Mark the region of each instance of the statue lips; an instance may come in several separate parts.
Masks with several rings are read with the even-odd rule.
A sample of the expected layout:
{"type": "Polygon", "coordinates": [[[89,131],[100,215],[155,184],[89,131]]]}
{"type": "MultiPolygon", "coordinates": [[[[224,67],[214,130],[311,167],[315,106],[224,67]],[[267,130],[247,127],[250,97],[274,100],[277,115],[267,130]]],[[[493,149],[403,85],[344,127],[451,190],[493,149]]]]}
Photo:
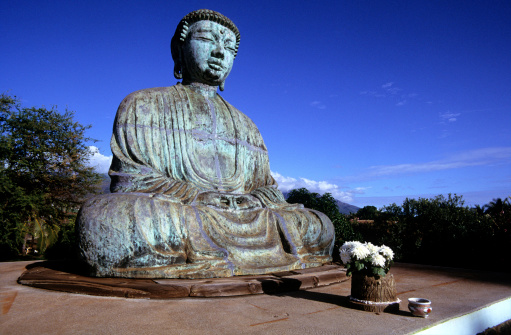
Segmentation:
{"type": "Polygon", "coordinates": [[[208,64],[210,68],[216,71],[220,71],[224,70],[224,66],[219,62],[213,61],[208,61],[208,64]]]}

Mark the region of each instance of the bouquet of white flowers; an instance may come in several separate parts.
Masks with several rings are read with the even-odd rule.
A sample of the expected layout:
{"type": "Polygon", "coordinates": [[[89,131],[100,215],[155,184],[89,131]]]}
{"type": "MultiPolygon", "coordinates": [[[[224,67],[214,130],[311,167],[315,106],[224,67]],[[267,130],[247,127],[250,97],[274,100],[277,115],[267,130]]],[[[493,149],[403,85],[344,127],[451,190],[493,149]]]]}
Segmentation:
{"type": "Polygon", "coordinates": [[[392,249],[384,245],[380,246],[376,246],[369,242],[363,243],[356,241],[351,241],[343,244],[340,250],[340,257],[346,268],[348,277],[355,272],[359,272],[368,276],[382,277],[387,274],[393,262],[394,253],[393,253],[392,249]]]}

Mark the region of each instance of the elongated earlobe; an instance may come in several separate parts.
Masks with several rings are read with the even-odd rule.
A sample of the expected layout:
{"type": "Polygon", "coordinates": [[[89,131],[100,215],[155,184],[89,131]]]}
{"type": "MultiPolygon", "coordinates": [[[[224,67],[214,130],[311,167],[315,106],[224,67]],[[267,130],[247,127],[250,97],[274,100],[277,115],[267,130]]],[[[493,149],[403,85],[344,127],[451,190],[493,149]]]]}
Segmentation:
{"type": "Polygon", "coordinates": [[[222,82],[219,86],[220,91],[224,91],[225,87],[225,82],[226,81],[222,82]]]}
{"type": "Polygon", "coordinates": [[[177,79],[182,79],[183,75],[182,77],[182,72],[180,64],[176,63],[175,62],[174,69],[174,77],[177,79]]]}

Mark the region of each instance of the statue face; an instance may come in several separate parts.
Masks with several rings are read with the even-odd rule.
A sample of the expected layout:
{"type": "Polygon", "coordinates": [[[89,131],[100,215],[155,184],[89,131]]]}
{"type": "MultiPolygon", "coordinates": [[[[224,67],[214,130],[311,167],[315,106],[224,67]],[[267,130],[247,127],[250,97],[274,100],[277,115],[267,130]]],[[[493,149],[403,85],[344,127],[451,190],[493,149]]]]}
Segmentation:
{"type": "Polygon", "coordinates": [[[190,26],[187,38],[182,48],[183,79],[194,82],[198,82],[213,86],[218,86],[226,79],[232,68],[235,54],[235,48],[236,38],[233,32],[229,29],[215,22],[209,21],[198,21],[190,26]]]}

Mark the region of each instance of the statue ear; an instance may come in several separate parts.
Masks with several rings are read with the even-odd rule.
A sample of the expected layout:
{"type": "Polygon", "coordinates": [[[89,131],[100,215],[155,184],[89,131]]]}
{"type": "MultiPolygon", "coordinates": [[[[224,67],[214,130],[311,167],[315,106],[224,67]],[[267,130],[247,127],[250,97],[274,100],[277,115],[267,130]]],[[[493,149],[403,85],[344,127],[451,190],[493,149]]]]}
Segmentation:
{"type": "Polygon", "coordinates": [[[182,50],[182,45],[180,41],[175,39],[175,35],[171,42],[171,50],[172,56],[174,63],[174,77],[177,79],[182,79],[183,77],[182,50]]]}
{"type": "Polygon", "coordinates": [[[224,91],[225,87],[225,81],[223,81],[219,86],[220,91],[224,91]]]}
{"type": "Polygon", "coordinates": [[[181,62],[177,62],[177,60],[174,65],[174,77],[177,79],[183,79],[182,72],[181,62]]]}

